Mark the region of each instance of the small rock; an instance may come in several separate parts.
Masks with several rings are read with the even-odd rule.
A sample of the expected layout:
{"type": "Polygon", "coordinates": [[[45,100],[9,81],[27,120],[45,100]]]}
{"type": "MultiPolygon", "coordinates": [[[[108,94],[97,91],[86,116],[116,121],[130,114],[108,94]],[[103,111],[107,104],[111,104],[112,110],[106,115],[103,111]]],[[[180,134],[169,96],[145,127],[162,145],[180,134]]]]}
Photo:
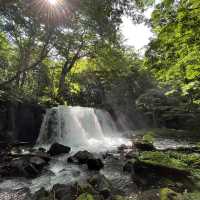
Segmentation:
{"type": "Polygon", "coordinates": [[[134,143],[134,145],[138,150],[145,151],[151,151],[155,150],[155,148],[152,143],[148,143],[143,141],[138,141],[134,143]]]}
{"type": "Polygon", "coordinates": [[[71,149],[70,147],[66,146],[63,145],[58,143],[54,143],[50,148],[48,152],[49,155],[54,156],[62,154],[69,153],[71,149]]]}
{"type": "Polygon", "coordinates": [[[98,171],[102,169],[104,166],[103,161],[102,163],[101,159],[91,158],[87,160],[87,165],[89,170],[94,170],[98,171]]]}
{"type": "Polygon", "coordinates": [[[72,197],[76,194],[73,194],[72,190],[72,186],[71,185],[57,184],[55,185],[54,185],[52,190],[54,194],[56,199],[61,200],[71,200],[75,199],[72,197]]]}
{"type": "Polygon", "coordinates": [[[109,180],[107,180],[105,176],[100,174],[96,174],[98,175],[95,175],[88,180],[88,184],[89,182],[95,189],[97,191],[103,196],[107,197],[111,195],[112,187],[111,182],[110,184],[109,180]]]}
{"type": "Polygon", "coordinates": [[[134,166],[137,161],[137,159],[130,159],[132,160],[128,160],[125,164],[123,168],[124,173],[125,172],[129,172],[130,173],[134,172],[134,166]]]}
{"type": "Polygon", "coordinates": [[[30,163],[32,163],[38,170],[42,170],[45,165],[47,164],[45,160],[39,157],[33,156],[35,157],[31,157],[30,159],[30,163]]]}
{"type": "Polygon", "coordinates": [[[70,161],[68,158],[68,161],[77,162],[80,164],[87,164],[87,162],[89,159],[93,159],[94,158],[93,154],[87,151],[81,151],[77,152],[74,156],[70,158],[70,161]]]}

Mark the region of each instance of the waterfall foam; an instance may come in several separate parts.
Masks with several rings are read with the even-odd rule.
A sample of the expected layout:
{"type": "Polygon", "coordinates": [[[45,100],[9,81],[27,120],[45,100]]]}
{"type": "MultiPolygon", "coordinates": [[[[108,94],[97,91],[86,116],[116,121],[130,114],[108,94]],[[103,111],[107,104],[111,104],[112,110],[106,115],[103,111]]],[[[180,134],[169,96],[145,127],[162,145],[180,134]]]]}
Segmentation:
{"type": "Polygon", "coordinates": [[[76,150],[85,149],[92,151],[104,151],[109,150],[127,142],[127,140],[121,137],[113,120],[109,113],[103,110],[91,108],[81,107],[75,107],[59,106],[48,110],[45,116],[41,127],[40,134],[38,138],[37,144],[41,145],[45,145],[51,144],[54,142],[58,142],[71,147],[76,150]]]}

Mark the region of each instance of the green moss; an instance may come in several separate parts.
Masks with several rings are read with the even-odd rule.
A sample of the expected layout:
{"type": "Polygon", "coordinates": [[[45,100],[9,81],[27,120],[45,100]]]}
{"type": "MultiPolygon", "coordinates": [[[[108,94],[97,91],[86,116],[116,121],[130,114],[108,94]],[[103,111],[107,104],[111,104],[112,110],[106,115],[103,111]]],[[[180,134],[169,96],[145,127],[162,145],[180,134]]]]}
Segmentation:
{"type": "Polygon", "coordinates": [[[187,200],[196,200],[200,199],[200,192],[195,192],[197,193],[186,193],[182,196],[185,197],[182,199],[187,200]]]}
{"type": "Polygon", "coordinates": [[[128,199],[124,197],[119,195],[117,195],[112,199],[115,200],[126,200],[128,199]]]}
{"type": "Polygon", "coordinates": [[[75,200],[95,200],[93,196],[91,194],[85,193],[83,194],[82,194],[75,200]]]}
{"type": "Polygon", "coordinates": [[[95,192],[92,186],[88,183],[82,183],[76,182],[78,183],[75,183],[73,187],[76,189],[76,194],[79,195],[84,193],[88,193],[92,194],[95,193],[95,192]]]}
{"type": "Polygon", "coordinates": [[[145,152],[141,153],[140,157],[139,155],[139,160],[153,164],[157,164],[165,166],[170,167],[181,169],[183,169],[187,168],[187,164],[186,164],[180,160],[170,156],[170,154],[168,154],[161,152],[156,151],[154,152],[145,152]]]}
{"type": "Polygon", "coordinates": [[[164,188],[160,190],[160,200],[183,200],[182,195],[178,193],[177,193],[172,190],[168,188],[164,188]]]}
{"type": "Polygon", "coordinates": [[[143,135],[143,140],[144,142],[153,144],[155,140],[154,137],[155,133],[151,131],[147,131],[149,132],[145,133],[144,137],[143,135]]]}
{"type": "Polygon", "coordinates": [[[195,153],[191,154],[187,154],[174,152],[170,151],[166,152],[154,151],[142,152],[139,157],[139,160],[153,164],[157,164],[169,167],[186,170],[198,169],[198,166],[200,169],[200,166],[197,165],[200,161],[199,155],[195,153]]]}

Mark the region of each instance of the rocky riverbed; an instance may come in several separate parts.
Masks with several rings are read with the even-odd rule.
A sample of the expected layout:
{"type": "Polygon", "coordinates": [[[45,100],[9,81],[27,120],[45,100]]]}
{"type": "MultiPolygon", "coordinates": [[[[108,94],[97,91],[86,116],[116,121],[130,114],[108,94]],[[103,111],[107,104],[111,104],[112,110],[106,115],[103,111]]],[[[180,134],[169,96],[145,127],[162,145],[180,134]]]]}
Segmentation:
{"type": "Polygon", "coordinates": [[[128,146],[124,144],[117,149],[110,152],[92,153],[85,150],[81,151],[75,152],[70,148],[57,143],[53,144],[49,149],[38,148],[34,148],[24,144],[11,145],[5,144],[1,144],[0,175],[1,175],[0,184],[0,200],[12,200],[16,199],[23,200],[27,200],[31,199],[40,200],[101,200],[107,199],[114,200],[134,199],[139,200],[181,200],[198,199],[200,183],[200,148],[197,143],[195,144],[186,140],[181,143],[173,138],[174,137],[163,138],[159,141],[152,132],[147,132],[131,139],[133,144],[128,146]],[[167,145],[160,148],[166,139],[167,145]],[[174,142],[169,145],[170,140],[174,142]],[[178,142],[180,145],[173,145],[178,142]]]}

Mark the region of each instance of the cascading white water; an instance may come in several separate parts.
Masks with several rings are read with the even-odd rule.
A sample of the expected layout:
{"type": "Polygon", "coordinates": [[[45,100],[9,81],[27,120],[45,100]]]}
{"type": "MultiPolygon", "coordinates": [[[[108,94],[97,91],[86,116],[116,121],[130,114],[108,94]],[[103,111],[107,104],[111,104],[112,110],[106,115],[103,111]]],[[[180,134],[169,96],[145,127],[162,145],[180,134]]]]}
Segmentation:
{"type": "Polygon", "coordinates": [[[71,147],[75,149],[86,149],[92,151],[103,151],[111,149],[127,142],[127,140],[123,139],[120,135],[112,118],[108,112],[101,110],[92,108],[80,107],[74,107],[58,106],[47,111],[41,127],[40,134],[37,142],[39,145],[50,144],[54,142],[58,142],[71,147]]]}

